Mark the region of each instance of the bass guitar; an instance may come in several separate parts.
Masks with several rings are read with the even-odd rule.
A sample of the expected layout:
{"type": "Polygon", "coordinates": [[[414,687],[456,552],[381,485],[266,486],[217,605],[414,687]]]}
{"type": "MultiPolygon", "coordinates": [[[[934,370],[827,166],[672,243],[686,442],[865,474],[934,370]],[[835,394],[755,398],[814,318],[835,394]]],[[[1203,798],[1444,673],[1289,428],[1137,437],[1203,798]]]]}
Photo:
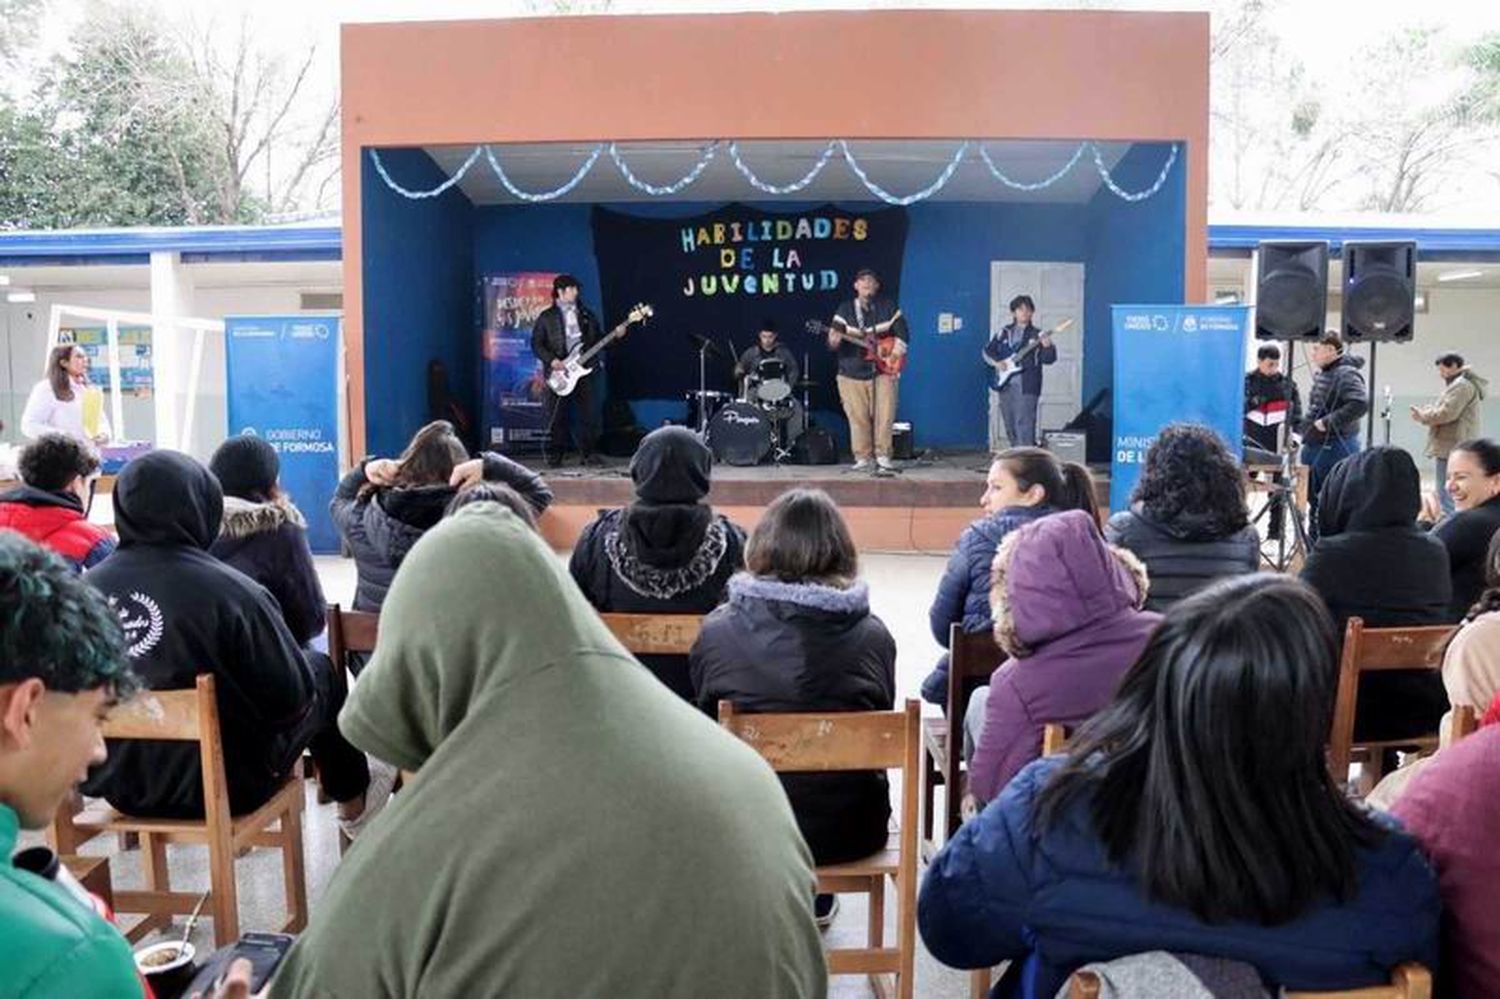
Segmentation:
{"type": "Polygon", "coordinates": [[[833,333],[844,341],[865,348],[865,360],[874,361],[878,374],[896,376],[901,374],[906,364],[907,356],[904,350],[898,352],[896,345],[901,339],[888,332],[901,316],[899,309],[891,319],[872,327],[861,330],[848,325],[838,318],[833,325],[810,319],[805,325],[807,332],[823,336],[833,333]]]}
{"type": "Polygon", "coordinates": [[[986,362],[994,368],[994,374],[990,389],[996,392],[1002,391],[1020,372],[1025,358],[1042,346],[1042,338],[1048,338],[1065,331],[1073,325],[1074,320],[1070,318],[1065,320],[1052,329],[1045,331],[1036,339],[1025,345],[1003,360],[996,360],[989,356],[987,348],[983,355],[986,362]]]}
{"type": "Polygon", "coordinates": [[[546,381],[549,388],[558,396],[566,396],[572,393],[581,379],[592,373],[595,369],[588,366],[589,361],[601,350],[614,340],[624,335],[630,325],[639,322],[643,322],[654,315],[654,308],[650,304],[638,303],[630,311],[623,321],[588,350],[583,350],[581,344],[564,360],[562,368],[549,371],[546,381]]]}

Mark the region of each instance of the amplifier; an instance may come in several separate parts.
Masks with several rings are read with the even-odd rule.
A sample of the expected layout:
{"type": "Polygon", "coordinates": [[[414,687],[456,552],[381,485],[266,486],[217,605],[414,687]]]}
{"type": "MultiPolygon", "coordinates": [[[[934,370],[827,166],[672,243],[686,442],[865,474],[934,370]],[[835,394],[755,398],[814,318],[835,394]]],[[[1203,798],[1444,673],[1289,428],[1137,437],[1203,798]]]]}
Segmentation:
{"type": "Polygon", "coordinates": [[[897,460],[913,460],[915,456],[914,436],[912,424],[908,422],[894,422],[892,426],[892,457],[897,460]]]}
{"type": "Polygon", "coordinates": [[[1084,432],[1057,430],[1044,430],[1042,436],[1044,448],[1052,453],[1061,461],[1069,461],[1085,464],[1087,453],[1087,436],[1084,432]]]}

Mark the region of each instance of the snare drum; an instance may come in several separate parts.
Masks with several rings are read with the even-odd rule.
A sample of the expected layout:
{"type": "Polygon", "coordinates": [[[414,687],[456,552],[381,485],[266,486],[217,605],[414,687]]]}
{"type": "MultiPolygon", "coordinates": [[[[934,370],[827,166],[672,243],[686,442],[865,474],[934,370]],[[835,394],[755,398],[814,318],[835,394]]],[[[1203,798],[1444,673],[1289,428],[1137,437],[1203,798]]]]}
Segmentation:
{"type": "MultiPolygon", "coordinates": [[[[711,390],[707,391],[692,391],[685,394],[687,405],[687,426],[695,430],[700,427],[700,419],[710,422],[720,409],[732,400],[729,392],[711,390]]],[[[704,421],[703,426],[708,425],[704,421]]]]}
{"type": "Polygon", "coordinates": [[[769,456],[772,445],[772,422],[758,406],[745,402],[732,402],[722,407],[713,418],[708,428],[708,444],[716,460],[730,465],[741,466],[757,465],[769,456]]]}

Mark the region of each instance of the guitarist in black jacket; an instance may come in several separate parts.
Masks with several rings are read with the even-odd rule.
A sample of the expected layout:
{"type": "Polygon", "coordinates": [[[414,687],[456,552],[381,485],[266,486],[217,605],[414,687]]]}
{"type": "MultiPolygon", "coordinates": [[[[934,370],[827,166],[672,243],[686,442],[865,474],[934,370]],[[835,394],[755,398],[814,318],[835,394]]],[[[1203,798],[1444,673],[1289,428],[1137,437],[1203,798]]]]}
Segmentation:
{"type": "MultiPolygon", "coordinates": [[[[573,275],[560,274],[553,281],[554,304],[538,315],[531,336],[532,352],[544,365],[544,374],[563,368],[565,359],[576,349],[589,350],[605,335],[598,319],[578,301],[582,286],[573,275]]],[[[578,427],[576,441],[583,465],[597,465],[602,463],[592,451],[601,431],[591,377],[580,379],[572,394],[561,396],[545,387],[548,431],[546,458],[549,467],[560,467],[576,412],[578,427]]]]}
{"type": "MultiPolygon", "coordinates": [[[[1008,305],[1014,319],[986,344],[983,353],[985,361],[995,368],[997,376],[1012,356],[1021,351],[1028,351],[1019,363],[1021,373],[1012,379],[993,397],[991,412],[997,407],[1004,423],[1006,437],[1011,447],[1032,446],[1037,444],[1038,411],[1043,379],[1042,367],[1057,362],[1057,351],[1049,336],[1030,323],[1035,311],[1034,300],[1023,293],[1013,298],[1008,305]]],[[[991,450],[999,451],[994,431],[998,429],[992,417],[991,450]]]]}

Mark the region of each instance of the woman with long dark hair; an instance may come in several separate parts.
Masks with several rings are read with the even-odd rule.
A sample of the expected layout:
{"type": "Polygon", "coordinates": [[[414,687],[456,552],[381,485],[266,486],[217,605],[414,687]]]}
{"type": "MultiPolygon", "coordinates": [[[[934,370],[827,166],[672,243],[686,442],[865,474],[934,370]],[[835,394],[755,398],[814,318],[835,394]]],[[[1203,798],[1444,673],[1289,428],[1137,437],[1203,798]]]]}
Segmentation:
{"type": "Polygon", "coordinates": [[[1153,950],[1221,957],[1251,963],[1268,985],[1300,989],[1346,988],[1387,982],[1391,966],[1406,960],[1436,966],[1440,908],[1436,878],[1411,837],[1346,798],[1328,770],[1325,753],[1336,689],[1335,635],[1327,611],[1307,586],[1281,576],[1253,575],[1222,581],[1174,605],[1125,678],[1114,701],[1077,732],[1067,753],[1031,763],[977,819],[967,823],[933,861],[922,888],[918,916],[923,939],[936,958],[954,967],[981,968],[1012,960],[1000,994],[1050,998],[1082,964],[1153,950]]]}
{"type": "Polygon", "coordinates": [[[440,420],[422,427],[397,459],[370,458],[353,469],[340,483],[331,504],[332,518],[354,557],[358,574],[354,610],[379,611],[394,575],[410,549],[423,534],[438,523],[460,488],[481,480],[499,481],[517,490],[539,515],[550,503],[553,495],[541,476],[504,456],[487,452],[472,460],[451,424],[440,420]]]}
{"type": "MultiPolygon", "coordinates": [[[[961,623],[965,632],[983,632],[991,629],[990,588],[991,567],[999,544],[1010,532],[1043,516],[1066,510],[1083,510],[1097,522],[1098,514],[1093,481],[1086,467],[1075,462],[1062,462],[1049,452],[1038,447],[1018,447],[1003,451],[992,460],[980,504],[986,515],[972,522],[962,533],[948,563],[929,612],[930,627],[937,642],[947,649],[952,624],[961,623]]],[[[946,701],[948,658],[946,652],[922,683],[923,699],[942,706],[946,701]]]]}
{"type": "MultiPolygon", "coordinates": [[[[689,658],[696,703],[713,715],[720,700],[729,700],[746,713],[890,710],[894,706],[896,646],[884,623],[870,612],[868,586],[858,578],[858,556],[848,528],[833,501],[819,489],[792,489],[773,500],[749,539],[746,572],[730,579],[728,603],[708,615],[689,658]]],[[[819,866],[867,857],[885,845],[890,812],[889,791],[884,772],[782,775],[799,828],[819,866]]],[[[822,926],[832,920],[835,896],[819,896],[816,912],[822,926]]]]}
{"type": "Polygon", "coordinates": [[[103,412],[102,395],[98,389],[90,385],[88,377],[89,355],[76,344],[60,344],[51,350],[48,360],[47,376],[35,384],[28,397],[21,420],[22,434],[29,439],[36,439],[49,432],[61,432],[90,444],[100,444],[111,439],[112,430],[103,412]]]}
{"type": "Polygon", "coordinates": [[[1151,583],[1146,609],[1161,611],[1217,578],[1256,571],[1259,563],[1259,538],[1249,519],[1243,470],[1217,434],[1205,426],[1176,423],[1164,429],[1148,450],[1142,475],[1132,495],[1130,508],[1111,517],[1105,527],[1105,540],[1131,551],[1146,564],[1151,583]]]}

